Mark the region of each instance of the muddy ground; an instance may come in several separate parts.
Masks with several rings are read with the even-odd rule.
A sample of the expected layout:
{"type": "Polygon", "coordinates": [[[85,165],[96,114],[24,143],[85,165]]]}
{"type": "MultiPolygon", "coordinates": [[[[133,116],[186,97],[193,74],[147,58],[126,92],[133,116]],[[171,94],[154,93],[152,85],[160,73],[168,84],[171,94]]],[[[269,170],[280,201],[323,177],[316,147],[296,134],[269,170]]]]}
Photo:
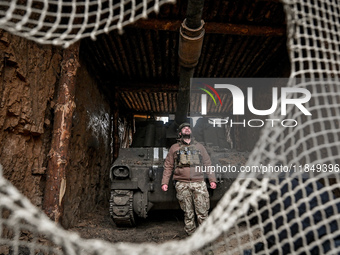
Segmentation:
{"type": "MultiPolygon", "coordinates": [[[[83,219],[79,221],[77,225],[69,230],[78,233],[82,238],[89,239],[99,239],[113,243],[122,242],[140,243],[144,242],[161,243],[172,240],[180,240],[185,239],[187,235],[184,230],[183,212],[179,210],[167,211],[155,211],[149,212],[149,217],[146,219],[139,219],[136,227],[130,228],[117,228],[111,219],[107,209],[99,209],[92,213],[88,213],[83,219]]],[[[245,235],[241,236],[237,239],[235,229],[231,229],[227,234],[223,235],[217,239],[212,253],[210,249],[201,251],[204,253],[198,252],[193,252],[192,254],[213,254],[217,255],[224,254],[228,250],[236,249],[242,244],[242,250],[251,248],[246,244],[250,242],[250,237],[245,235]],[[228,244],[224,242],[224,238],[231,238],[229,237],[234,236],[228,244]]],[[[253,238],[257,238],[261,235],[258,229],[253,234],[253,238]]],[[[238,228],[240,232],[245,231],[245,225],[238,228]]]]}
{"type": "Polygon", "coordinates": [[[138,218],[137,226],[132,228],[118,228],[114,223],[110,217],[108,208],[99,208],[94,211],[96,212],[89,213],[78,222],[75,227],[69,229],[70,231],[77,232],[82,238],[89,239],[100,239],[114,243],[117,242],[131,242],[135,243],[148,242],[161,243],[170,240],[178,240],[183,239],[187,236],[184,230],[183,212],[179,210],[157,211],[150,211],[148,219],[142,219],[138,218]]]}

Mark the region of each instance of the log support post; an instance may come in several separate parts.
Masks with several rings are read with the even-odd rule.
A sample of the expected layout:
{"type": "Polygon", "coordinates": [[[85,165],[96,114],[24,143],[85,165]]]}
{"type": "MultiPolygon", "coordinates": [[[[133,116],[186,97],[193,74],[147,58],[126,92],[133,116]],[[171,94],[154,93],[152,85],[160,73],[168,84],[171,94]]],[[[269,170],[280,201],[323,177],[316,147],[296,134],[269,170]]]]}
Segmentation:
{"type": "Polygon", "coordinates": [[[59,224],[63,213],[63,200],[66,190],[66,171],[69,161],[69,149],[71,134],[73,113],[76,106],[75,103],[75,95],[76,75],[79,65],[79,43],[75,43],[63,51],[63,60],[61,66],[61,74],[59,82],[57,101],[55,106],[53,132],[47,169],[46,184],[43,203],[43,209],[50,219],[59,224]]]}

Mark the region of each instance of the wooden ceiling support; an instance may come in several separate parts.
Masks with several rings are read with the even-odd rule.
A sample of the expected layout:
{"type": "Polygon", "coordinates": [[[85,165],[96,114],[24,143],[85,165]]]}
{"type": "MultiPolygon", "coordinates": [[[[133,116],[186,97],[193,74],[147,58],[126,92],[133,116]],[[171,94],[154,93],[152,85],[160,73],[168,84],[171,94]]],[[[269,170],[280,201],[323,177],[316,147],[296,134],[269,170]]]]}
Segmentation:
{"type": "Polygon", "coordinates": [[[59,224],[63,213],[63,199],[66,189],[66,171],[69,161],[69,147],[71,135],[73,113],[75,108],[75,94],[76,74],[79,66],[79,43],[75,43],[63,51],[63,60],[61,66],[61,74],[59,82],[58,94],[54,114],[54,119],[53,132],[47,170],[46,182],[43,205],[43,209],[50,219],[59,224]]]}
{"type": "Polygon", "coordinates": [[[116,82],[115,85],[115,91],[119,91],[121,92],[125,91],[134,92],[145,92],[149,93],[154,92],[178,92],[178,84],[157,84],[145,83],[141,82],[139,83],[135,83],[123,82],[125,83],[116,82]]]}
{"type": "MultiPolygon", "coordinates": [[[[213,22],[205,22],[205,33],[220,34],[234,35],[257,36],[286,36],[286,27],[280,27],[260,26],[237,24],[232,24],[213,22]]],[[[181,25],[182,21],[178,20],[172,20],[150,19],[141,19],[125,28],[133,28],[153,30],[178,31],[181,25]]]]}

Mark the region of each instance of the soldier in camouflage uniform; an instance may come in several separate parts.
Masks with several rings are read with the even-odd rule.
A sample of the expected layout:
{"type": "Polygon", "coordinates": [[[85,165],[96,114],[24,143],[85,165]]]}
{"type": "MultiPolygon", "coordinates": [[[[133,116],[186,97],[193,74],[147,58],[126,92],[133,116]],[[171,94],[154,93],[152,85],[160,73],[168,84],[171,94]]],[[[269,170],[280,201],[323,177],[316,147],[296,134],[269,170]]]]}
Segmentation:
{"type": "Polygon", "coordinates": [[[209,194],[204,179],[204,173],[201,171],[196,171],[195,166],[201,166],[200,169],[205,166],[207,176],[210,183],[210,188],[215,189],[216,187],[216,179],[214,175],[207,166],[211,166],[211,160],[206,150],[203,145],[195,141],[191,137],[190,123],[182,123],[178,129],[180,137],[179,142],[171,146],[168,154],[165,160],[164,167],[164,171],[162,181],[162,190],[167,191],[170,178],[174,168],[173,178],[176,182],[176,186],[177,198],[181,208],[184,212],[185,230],[188,235],[190,235],[196,230],[195,215],[196,212],[198,225],[200,224],[208,217],[208,213],[210,206],[209,194]]]}

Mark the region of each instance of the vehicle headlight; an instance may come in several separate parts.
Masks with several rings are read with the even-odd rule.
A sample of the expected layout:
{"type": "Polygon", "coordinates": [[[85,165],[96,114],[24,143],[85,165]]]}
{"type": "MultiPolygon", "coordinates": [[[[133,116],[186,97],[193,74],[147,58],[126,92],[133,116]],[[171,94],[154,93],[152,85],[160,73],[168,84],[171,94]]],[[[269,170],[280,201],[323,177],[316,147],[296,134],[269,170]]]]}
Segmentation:
{"type": "Polygon", "coordinates": [[[119,178],[127,178],[129,175],[129,171],[128,167],[124,166],[117,166],[113,168],[112,173],[114,177],[119,178]]]}

